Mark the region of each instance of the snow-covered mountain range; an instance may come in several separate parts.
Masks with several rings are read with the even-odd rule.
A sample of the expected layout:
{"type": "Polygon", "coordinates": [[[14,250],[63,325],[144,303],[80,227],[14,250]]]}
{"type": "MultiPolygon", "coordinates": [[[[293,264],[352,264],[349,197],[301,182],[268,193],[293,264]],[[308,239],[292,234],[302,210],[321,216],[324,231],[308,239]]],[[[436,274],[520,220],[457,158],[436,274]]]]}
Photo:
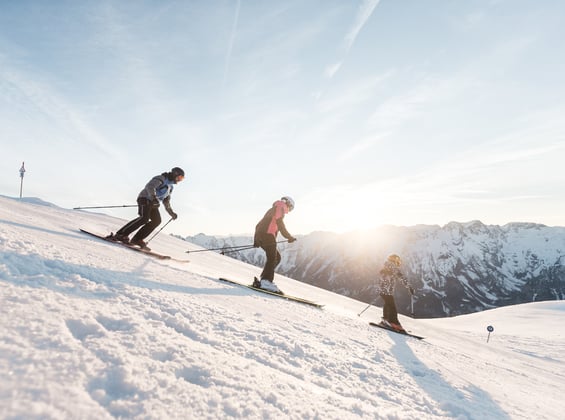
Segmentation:
{"type": "MultiPolygon", "coordinates": [[[[482,224],[479,220],[466,223],[452,222],[442,227],[425,225],[410,227],[384,226],[363,234],[359,233],[338,234],[317,232],[301,237],[294,244],[280,243],[282,260],[276,272],[362,301],[370,302],[378,298],[374,286],[383,263],[389,254],[396,253],[402,257],[404,271],[416,291],[412,308],[416,317],[431,317],[459,315],[512,304],[565,298],[565,228],[526,223],[511,223],[503,226],[482,224]]],[[[206,248],[219,248],[253,243],[250,236],[215,237],[201,234],[185,239],[206,248]]],[[[264,253],[260,248],[227,254],[243,261],[259,266],[264,264],[264,253]]],[[[409,314],[412,309],[409,292],[401,286],[396,288],[396,298],[400,313],[409,314]]]]}

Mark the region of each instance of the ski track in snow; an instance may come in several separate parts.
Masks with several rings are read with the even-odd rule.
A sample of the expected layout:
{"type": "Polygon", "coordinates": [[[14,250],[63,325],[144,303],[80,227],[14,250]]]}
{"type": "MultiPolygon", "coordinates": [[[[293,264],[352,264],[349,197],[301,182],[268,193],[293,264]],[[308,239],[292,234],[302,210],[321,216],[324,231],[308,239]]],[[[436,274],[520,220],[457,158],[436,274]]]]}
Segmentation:
{"type": "MultiPolygon", "coordinates": [[[[327,305],[322,310],[272,297],[215,280],[219,275],[244,281],[251,279],[258,269],[214,253],[190,254],[190,264],[157,260],[78,233],[79,227],[101,233],[112,231],[124,221],[102,215],[61,209],[36,200],[20,201],[0,196],[0,378],[0,418],[16,418],[267,418],[506,419],[558,419],[565,408],[561,393],[565,388],[563,302],[523,305],[443,320],[402,320],[405,327],[427,337],[419,341],[368,326],[368,320],[379,320],[381,308],[371,308],[360,317],[356,316],[366,305],[280,276],[276,280],[283,290],[327,305]],[[497,326],[487,345],[485,328],[491,322],[497,326]],[[516,318],[524,327],[516,328],[516,318]]],[[[195,246],[164,234],[154,239],[154,250],[186,259],[184,251],[195,246]]]]}

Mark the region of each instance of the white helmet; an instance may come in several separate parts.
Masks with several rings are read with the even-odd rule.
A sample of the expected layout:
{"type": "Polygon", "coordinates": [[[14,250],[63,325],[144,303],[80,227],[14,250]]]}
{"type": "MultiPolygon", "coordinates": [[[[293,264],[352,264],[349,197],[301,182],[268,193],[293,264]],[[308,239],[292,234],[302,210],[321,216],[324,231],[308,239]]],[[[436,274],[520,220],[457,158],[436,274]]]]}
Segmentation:
{"type": "Polygon", "coordinates": [[[289,209],[289,211],[291,211],[293,210],[295,206],[295,202],[294,201],[291,197],[287,196],[284,196],[280,199],[283,201],[288,205],[289,209]]]}

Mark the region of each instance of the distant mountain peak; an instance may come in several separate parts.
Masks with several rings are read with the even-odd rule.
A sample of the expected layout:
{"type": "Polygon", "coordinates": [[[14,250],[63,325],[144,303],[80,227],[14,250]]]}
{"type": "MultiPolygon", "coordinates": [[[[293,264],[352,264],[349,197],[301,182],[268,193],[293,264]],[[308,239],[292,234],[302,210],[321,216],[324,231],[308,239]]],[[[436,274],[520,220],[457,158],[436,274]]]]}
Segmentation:
{"type": "MultiPolygon", "coordinates": [[[[418,291],[413,307],[419,316],[433,317],[458,315],[511,304],[565,298],[565,228],[532,223],[516,222],[503,225],[486,225],[477,219],[469,222],[451,222],[442,227],[421,225],[410,227],[387,226],[375,229],[364,235],[361,242],[354,234],[334,234],[327,232],[315,232],[290,245],[281,244],[282,261],[277,270],[281,274],[367,302],[376,299],[373,288],[384,260],[391,252],[401,255],[409,281],[418,291]]],[[[198,235],[185,239],[206,247],[232,246],[252,242],[252,237],[231,237],[221,238],[198,235]]],[[[259,248],[230,255],[235,258],[260,266],[264,263],[264,253],[259,248]]],[[[406,314],[410,312],[410,297],[402,287],[397,287],[396,295],[399,310],[406,314]]]]}

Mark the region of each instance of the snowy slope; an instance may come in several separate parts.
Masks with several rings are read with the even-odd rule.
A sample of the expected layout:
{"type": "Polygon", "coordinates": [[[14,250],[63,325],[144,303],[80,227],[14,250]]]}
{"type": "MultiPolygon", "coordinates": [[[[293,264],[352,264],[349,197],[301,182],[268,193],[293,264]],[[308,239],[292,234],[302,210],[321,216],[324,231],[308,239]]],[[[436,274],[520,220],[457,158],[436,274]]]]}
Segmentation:
{"type": "Polygon", "coordinates": [[[197,247],[162,233],[150,243],[155,250],[192,262],[160,261],[79,233],[78,227],[106,234],[120,226],[124,221],[102,215],[61,209],[36,200],[21,201],[0,196],[0,418],[99,419],[122,418],[359,418],[558,419],[565,409],[561,391],[565,388],[565,302],[532,303],[447,319],[419,320],[400,318],[407,328],[427,337],[419,341],[367,326],[367,320],[378,320],[381,309],[373,307],[358,317],[365,304],[279,276],[276,281],[284,291],[326,304],[323,310],[286,301],[214,280],[222,276],[249,281],[258,269],[215,253],[184,253],[197,247]],[[487,344],[486,325],[496,328],[487,344]]]}

